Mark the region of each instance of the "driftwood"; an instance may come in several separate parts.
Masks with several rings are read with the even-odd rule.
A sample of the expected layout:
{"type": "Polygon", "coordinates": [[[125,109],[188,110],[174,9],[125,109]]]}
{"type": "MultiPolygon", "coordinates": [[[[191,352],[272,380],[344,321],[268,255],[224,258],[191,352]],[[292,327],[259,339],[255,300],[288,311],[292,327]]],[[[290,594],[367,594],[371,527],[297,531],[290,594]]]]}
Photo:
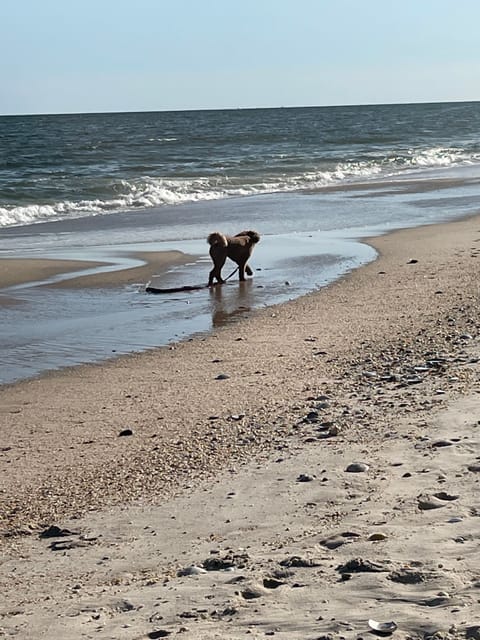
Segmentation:
{"type": "Polygon", "coordinates": [[[146,287],[145,292],[153,294],[165,294],[183,292],[189,291],[200,290],[208,287],[208,284],[201,284],[199,285],[195,285],[178,287],[166,288],[160,288],[149,286],[146,287]]]}

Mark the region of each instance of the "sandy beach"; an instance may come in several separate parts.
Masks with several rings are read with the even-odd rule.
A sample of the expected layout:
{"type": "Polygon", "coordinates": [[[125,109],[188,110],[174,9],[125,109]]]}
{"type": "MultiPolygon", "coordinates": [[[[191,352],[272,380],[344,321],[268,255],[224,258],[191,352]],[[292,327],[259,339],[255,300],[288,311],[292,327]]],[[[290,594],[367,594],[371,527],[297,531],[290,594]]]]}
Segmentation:
{"type": "Polygon", "coordinates": [[[457,222],[400,231],[369,241],[379,251],[379,259],[318,292],[280,306],[266,308],[209,335],[97,365],[76,367],[0,388],[0,505],[2,558],[0,566],[0,636],[24,638],[94,638],[137,639],[169,637],[223,639],[274,637],[283,640],[366,638],[376,634],[369,620],[387,624],[393,638],[480,639],[480,565],[478,557],[480,452],[479,448],[480,370],[478,263],[480,256],[480,220],[478,216],[457,222]]]}
{"type": "Polygon", "coordinates": [[[122,268],[83,275],[83,271],[92,271],[109,265],[106,263],[77,260],[63,260],[43,258],[0,258],[0,289],[37,281],[44,281],[48,286],[66,288],[122,286],[131,283],[148,280],[152,275],[161,273],[173,265],[182,263],[192,258],[178,251],[164,251],[162,252],[143,252],[132,255],[132,259],[143,261],[142,265],[126,269],[122,268]],[[51,277],[72,274],[71,276],[57,282],[48,282],[51,277]],[[75,275],[78,271],[81,275],[75,275]]]}

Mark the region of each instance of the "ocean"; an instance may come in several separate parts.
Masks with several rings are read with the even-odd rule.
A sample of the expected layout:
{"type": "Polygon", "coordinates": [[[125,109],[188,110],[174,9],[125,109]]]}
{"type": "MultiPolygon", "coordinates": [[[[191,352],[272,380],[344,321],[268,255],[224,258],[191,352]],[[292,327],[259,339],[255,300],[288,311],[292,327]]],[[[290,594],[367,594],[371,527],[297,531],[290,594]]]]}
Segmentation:
{"type": "Polygon", "coordinates": [[[208,331],[255,308],[288,300],[320,287],[375,257],[375,253],[361,239],[398,228],[444,221],[474,213],[479,209],[480,153],[480,102],[335,107],[25,116],[0,116],[0,257],[36,257],[84,259],[113,262],[109,269],[140,264],[133,256],[138,252],[178,249],[195,257],[185,265],[176,267],[156,281],[171,287],[206,280],[210,266],[205,238],[212,229],[233,233],[245,228],[257,229],[263,237],[254,254],[255,276],[247,291],[232,282],[224,287],[221,302],[202,291],[159,300],[145,293],[145,281],[120,290],[52,290],[38,282],[0,290],[0,296],[14,297],[21,303],[0,308],[0,383],[10,382],[68,365],[97,361],[119,354],[158,346],[203,331],[208,331]]]}

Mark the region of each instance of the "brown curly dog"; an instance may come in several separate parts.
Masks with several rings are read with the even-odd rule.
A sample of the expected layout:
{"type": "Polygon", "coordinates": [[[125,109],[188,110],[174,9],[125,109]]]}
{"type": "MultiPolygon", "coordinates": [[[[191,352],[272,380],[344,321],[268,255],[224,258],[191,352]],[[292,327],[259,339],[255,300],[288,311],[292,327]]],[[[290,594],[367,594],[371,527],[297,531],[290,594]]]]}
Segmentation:
{"type": "Polygon", "coordinates": [[[251,255],[254,247],[260,240],[260,235],[254,231],[249,230],[240,232],[234,236],[227,236],[219,232],[213,232],[208,236],[207,241],[210,245],[209,252],[213,262],[214,266],[209,275],[208,286],[212,286],[215,277],[218,283],[223,283],[224,281],[221,276],[221,271],[228,257],[239,266],[239,281],[245,281],[245,273],[250,276],[254,274],[247,263],[251,255]]]}

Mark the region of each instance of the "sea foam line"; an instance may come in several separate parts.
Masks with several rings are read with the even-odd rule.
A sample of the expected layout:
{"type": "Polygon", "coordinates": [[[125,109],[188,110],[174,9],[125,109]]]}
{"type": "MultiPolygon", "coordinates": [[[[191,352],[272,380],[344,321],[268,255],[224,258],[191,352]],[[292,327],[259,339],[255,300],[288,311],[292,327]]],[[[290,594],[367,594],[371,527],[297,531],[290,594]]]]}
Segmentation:
{"type": "Polygon", "coordinates": [[[323,187],[344,182],[373,179],[382,175],[389,176],[427,168],[445,167],[480,162],[480,154],[440,147],[422,149],[408,149],[389,157],[375,157],[374,153],[369,160],[341,162],[328,169],[311,170],[297,175],[276,175],[272,172],[264,176],[262,181],[255,181],[248,177],[221,175],[211,177],[185,178],[166,178],[147,176],[141,179],[119,181],[114,185],[115,194],[104,199],[67,200],[55,203],[0,207],[0,227],[23,225],[76,217],[85,217],[139,208],[143,209],[165,205],[174,205],[192,202],[270,193],[319,189],[323,187]]]}

